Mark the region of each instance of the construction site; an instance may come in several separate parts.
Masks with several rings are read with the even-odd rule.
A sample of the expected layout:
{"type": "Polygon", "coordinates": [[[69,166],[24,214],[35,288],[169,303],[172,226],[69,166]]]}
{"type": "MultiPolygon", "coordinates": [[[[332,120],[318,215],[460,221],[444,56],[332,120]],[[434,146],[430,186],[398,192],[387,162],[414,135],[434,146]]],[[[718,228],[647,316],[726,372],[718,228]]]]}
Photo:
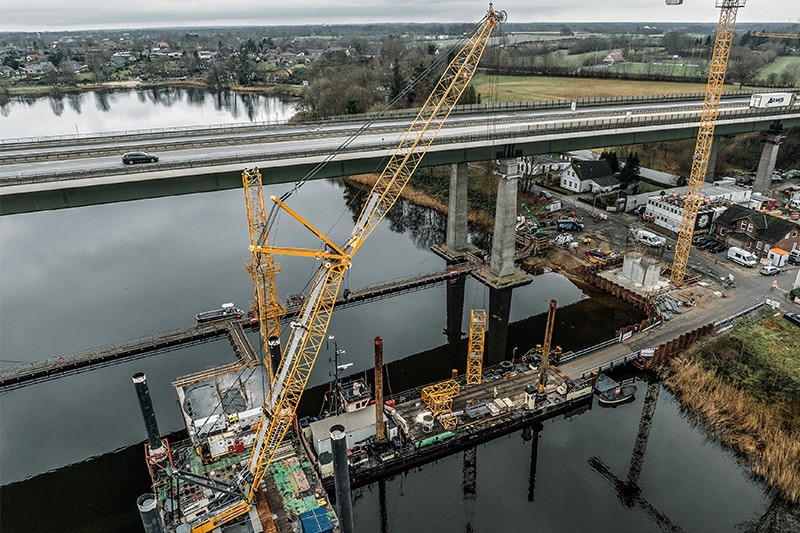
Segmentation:
{"type": "MultiPolygon", "coordinates": [[[[637,216],[627,215],[618,202],[606,209],[595,208],[599,188],[580,201],[554,181],[523,204],[518,199],[521,159],[511,150],[493,153],[491,180],[498,182],[491,237],[481,249],[471,242],[467,208],[468,161],[452,163],[445,242],[431,245],[432,257],[445,264],[426,272],[351,289],[348,276],[353,258],[394,206],[469,85],[492,36],[508,17],[491,4],[482,19],[434,66],[444,72],[374,177],[348,236],[340,243],[291,206],[294,193],[346,150],[347,144],[332,152],[280,196],[260,168],[244,168],[241,174],[249,244],[245,269],[252,282],[252,303],[246,312],[226,303],[219,310],[199,312],[194,326],[0,371],[0,392],[227,336],[237,360],[172,379],[184,437],[170,440],[160,432],[145,372],[137,372],[132,378],[145,426],[144,458],[152,489],[136,501],[145,533],[268,532],[291,533],[354,533],[353,494],[360,488],[464,451],[465,500],[474,499],[475,447],[519,430],[534,437],[529,501],[533,501],[538,434],[546,421],[569,419],[598,406],[615,408],[634,400],[638,388],[626,372],[647,372],[663,366],[703,340],[723,335],[748,316],[799,299],[800,272],[791,290],[765,284],[755,270],[721,271],[714,247],[742,235],[712,229],[712,222],[732,206],[753,200],[730,182],[706,182],[737,13],[747,0],[716,0],[720,14],[690,173],[684,190],[651,196],[637,216]],[[334,311],[438,285],[447,287],[448,336],[467,343],[458,368],[443,376],[425,375],[426,384],[399,391],[390,389],[381,339],[375,335],[372,378],[349,375],[329,326],[334,311]],[[503,340],[490,344],[489,333],[508,332],[512,291],[546,272],[558,272],[581,286],[590,286],[635,308],[642,319],[619,328],[610,339],[580,350],[561,349],[562,340],[554,335],[558,302],[549,295],[544,330],[526,332],[533,348],[518,351],[503,340]],[[318,416],[298,416],[298,408],[322,348],[334,345],[332,382],[318,416]],[[314,265],[306,285],[285,299],[279,295],[280,258],[289,256],[314,265]],[[276,220],[281,216],[312,236],[315,246],[279,245],[276,220]],[[488,304],[465,306],[464,281],[469,276],[487,288],[488,304]],[[469,316],[468,332],[461,332],[463,315],[469,316]]],[[[655,380],[647,388],[627,480],[619,479],[601,459],[593,456],[588,465],[617,490],[623,505],[643,509],[651,523],[665,530],[681,530],[643,498],[639,479],[659,390],[655,380]]],[[[799,240],[790,231],[765,245],[758,241],[762,267],[789,268],[799,240]]],[[[733,219],[734,228],[753,233],[744,219],[733,219]]],[[[666,0],[667,5],[681,5],[684,0],[666,0]]],[[[780,219],[793,224],[791,214],[780,219]]]]}

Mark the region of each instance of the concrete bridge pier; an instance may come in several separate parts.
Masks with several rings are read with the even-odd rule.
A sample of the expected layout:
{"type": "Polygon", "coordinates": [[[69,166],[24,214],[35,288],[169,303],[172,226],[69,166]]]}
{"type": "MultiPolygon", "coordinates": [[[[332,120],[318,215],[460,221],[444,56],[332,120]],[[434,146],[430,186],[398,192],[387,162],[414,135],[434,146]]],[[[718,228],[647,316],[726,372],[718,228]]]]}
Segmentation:
{"type": "Polygon", "coordinates": [[[717,160],[718,152],[719,137],[714,136],[712,142],[708,159],[707,168],[705,177],[705,181],[711,183],[714,181],[717,160]]]}
{"type": "Polygon", "coordinates": [[[764,133],[764,144],[757,171],[752,191],[767,194],[771,186],[771,179],[775,166],[778,153],[779,147],[786,139],[786,133],[782,131],[776,131],[772,130],[764,133]]]}
{"type": "Polygon", "coordinates": [[[449,262],[463,262],[466,254],[478,252],[478,248],[468,243],[468,223],[467,219],[468,211],[468,166],[466,162],[452,164],[449,194],[448,215],[445,243],[432,246],[432,251],[449,262]]]}
{"type": "Polygon", "coordinates": [[[509,288],[526,284],[532,281],[532,278],[522,271],[516,268],[514,264],[516,245],[517,191],[520,175],[517,170],[517,164],[516,159],[506,159],[501,161],[502,168],[498,182],[494,230],[492,244],[491,261],[489,267],[478,270],[475,275],[479,280],[493,288],[509,288]]]}

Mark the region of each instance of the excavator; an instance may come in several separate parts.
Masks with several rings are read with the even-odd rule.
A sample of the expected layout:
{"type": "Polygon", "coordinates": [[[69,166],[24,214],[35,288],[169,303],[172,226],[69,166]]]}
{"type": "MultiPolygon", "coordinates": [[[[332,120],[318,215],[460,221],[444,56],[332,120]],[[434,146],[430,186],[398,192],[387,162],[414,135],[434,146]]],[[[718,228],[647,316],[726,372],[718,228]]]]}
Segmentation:
{"type": "Polygon", "coordinates": [[[245,468],[236,474],[227,492],[241,497],[232,497],[191,524],[192,533],[205,533],[246,514],[254,501],[265,474],[293,421],[297,407],[323,342],[340,286],[353,257],[396,201],[472,78],[495,27],[506,20],[506,12],[495,10],[490,2],[488,11],[450,62],[425,103],[405,133],[373,187],[349,237],[342,245],[335,243],[287,205],[284,198],[271,197],[275,211],[284,211],[321,240],[322,246],[317,250],[272,246],[268,234],[271,223],[261,196],[261,173],[256,169],[246,169],[243,175],[253,258],[247,268],[254,280],[256,301],[265,353],[274,354],[280,329],[278,324],[284,308],[277,297],[274,280],[278,268],[273,256],[283,254],[317,259],[319,265],[301,309],[291,327],[278,365],[274,356],[268,367],[271,386],[263,406],[250,458],[245,468]]]}

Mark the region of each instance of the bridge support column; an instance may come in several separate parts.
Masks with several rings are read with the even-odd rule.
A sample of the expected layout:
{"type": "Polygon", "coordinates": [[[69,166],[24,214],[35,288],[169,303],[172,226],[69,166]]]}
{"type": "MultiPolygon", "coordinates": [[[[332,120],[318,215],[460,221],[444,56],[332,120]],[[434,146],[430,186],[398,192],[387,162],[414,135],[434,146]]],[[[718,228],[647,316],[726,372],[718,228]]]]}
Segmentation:
{"type": "Polygon", "coordinates": [[[714,136],[712,142],[708,160],[707,169],[705,179],[705,181],[710,183],[714,181],[717,160],[719,139],[717,136],[714,136]]]}
{"type": "Polygon", "coordinates": [[[771,179],[775,166],[779,147],[784,141],[786,137],[786,133],[781,131],[769,131],[764,134],[764,144],[755,179],[752,191],[767,194],[771,186],[771,179]]]}
{"type": "Polygon", "coordinates": [[[467,192],[468,179],[467,176],[468,167],[467,162],[452,164],[450,183],[448,214],[446,241],[447,246],[455,250],[463,250],[467,244],[467,215],[468,211],[467,192]]]}
{"type": "Polygon", "coordinates": [[[467,221],[468,207],[468,167],[467,162],[452,164],[449,194],[448,215],[445,243],[432,246],[432,251],[450,262],[460,262],[464,260],[467,253],[474,253],[479,250],[468,243],[468,225],[467,221]]]}
{"type": "Polygon", "coordinates": [[[516,246],[517,188],[520,176],[517,170],[517,159],[506,159],[501,161],[502,168],[498,182],[494,231],[492,245],[491,261],[488,269],[483,268],[476,272],[475,276],[484,283],[495,288],[506,288],[526,284],[530,282],[532,278],[514,266],[516,246]]]}

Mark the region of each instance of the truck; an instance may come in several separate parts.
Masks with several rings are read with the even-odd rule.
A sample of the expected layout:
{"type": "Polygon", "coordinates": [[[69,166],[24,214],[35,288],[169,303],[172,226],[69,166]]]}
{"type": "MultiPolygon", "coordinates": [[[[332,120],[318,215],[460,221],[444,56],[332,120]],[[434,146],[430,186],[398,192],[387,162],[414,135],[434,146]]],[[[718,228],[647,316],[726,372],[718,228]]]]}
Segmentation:
{"type": "Polygon", "coordinates": [[[729,247],[727,254],[727,259],[752,269],[757,265],[758,261],[755,255],[748,251],[738,247],[729,247]]]}
{"type": "Polygon", "coordinates": [[[584,224],[573,219],[558,219],[556,222],[558,231],[582,231],[584,228],[584,224]]]}
{"type": "Polygon", "coordinates": [[[784,107],[793,105],[795,96],[793,93],[764,93],[760,94],[752,94],[749,107],[754,108],[763,109],[777,107],[784,107]]]}
{"type": "Polygon", "coordinates": [[[660,247],[666,245],[666,238],[659,236],[652,232],[641,229],[633,231],[633,235],[636,241],[650,247],[660,247]]]}

